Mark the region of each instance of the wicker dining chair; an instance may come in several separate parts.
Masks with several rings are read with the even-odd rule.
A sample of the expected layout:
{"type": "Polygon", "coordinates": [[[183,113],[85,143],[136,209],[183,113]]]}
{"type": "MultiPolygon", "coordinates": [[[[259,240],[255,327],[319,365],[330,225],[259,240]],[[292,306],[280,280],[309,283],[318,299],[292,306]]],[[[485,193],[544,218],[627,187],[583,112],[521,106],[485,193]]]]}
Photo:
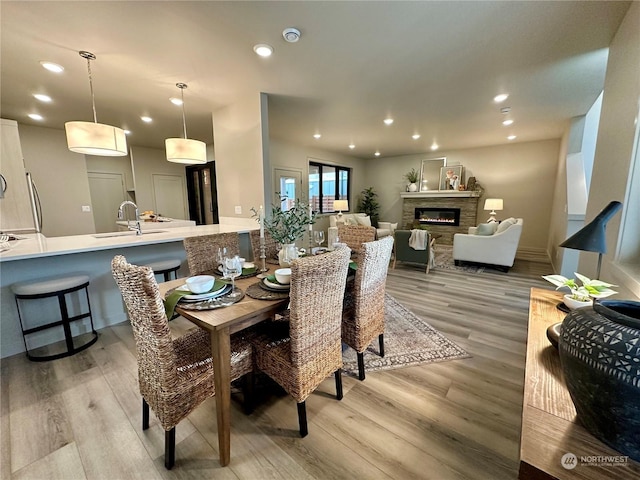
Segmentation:
{"type": "MultiPolygon", "coordinates": [[[[279,265],[278,254],[280,247],[277,241],[265,230],[264,232],[265,250],[265,260],[267,264],[279,265]]],[[[249,232],[253,256],[253,261],[258,268],[262,268],[262,265],[260,257],[260,230],[252,230],[249,232]]]]}
{"type": "Polygon", "coordinates": [[[347,245],[355,255],[359,254],[363,243],[374,241],[376,238],[376,228],[362,225],[344,225],[340,224],[338,227],[338,234],[339,242],[347,245]]]}
{"type": "Polygon", "coordinates": [[[342,383],[341,322],[344,293],[350,254],[348,248],[338,248],[327,254],[297,259],[292,262],[290,297],[289,322],[271,322],[262,334],[254,338],[254,352],[257,367],[281,386],[297,401],[300,436],[308,435],[305,400],[329,374],[334,373],[337,399],[342,400],[342,383]]]}
{"type": "MultiPolygon", "coordinates": [[[[209,333],[197,326],[176,339],[172,338],[159,288],[151,268],[129,264],[124,256],[118,255],[112,259],[112,272],[124,300],[132,326],[137,352],[139,389],[142,397],[142,430],[149,428],[149,406],[165,431],[165,467],[171,470],[175,461],[175,426],[204,401],[215,394],[214,377],[209,333]]],[[[231,379],[235,380],[253,372],[252,346],[248,340],[238,334],[231,337],[231,379]]],[[[249,400],[245,395],[245,403],[249,400]]]]}
{"type": "Polygon", "coordinates": [[[380,240],[363,244],[359,257],[354,281],[345,294],[342,327],[342,341],[357,352],[359,381],[365,380],[364,352],[369,345],[377,336],[379,341],[379,356],[384,357],[385,284],[393,246],[394,242],[393,237],[388,236],[380,240]]]}
{"type": "Polygon", "coordinates": [[[183,243],[186,253],[188,266],[191,275],[211,274],[218,269],[218,249],[222,247],[227,247],[230,254],[234,255],[239,254],[240,248],[238,232],[230,232],[189,237],[184,238],[183,243]]]}

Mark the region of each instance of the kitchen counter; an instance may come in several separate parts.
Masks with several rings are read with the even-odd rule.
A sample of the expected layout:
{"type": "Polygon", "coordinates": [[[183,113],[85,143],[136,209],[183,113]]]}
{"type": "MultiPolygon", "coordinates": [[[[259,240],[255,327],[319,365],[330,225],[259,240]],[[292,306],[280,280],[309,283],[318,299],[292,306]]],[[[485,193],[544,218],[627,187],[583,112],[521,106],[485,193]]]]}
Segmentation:
{"type": "MultiPolygon", "coordinates": [[[[143,231],[168,228],[173,228],[192,227],[196,226],[196,222],[191,220],[175,219],[161,217],[163,220],[153,221],[141,221],[140,224],[143,231]]],[[[116,221],[116,225],[119,230],[128,230],[128,223],[134,224],[134,222],[122,221],[116,221]]]]}
{"type": "MultiPolygon", "coordinates": [[[[105,234],[68,236],[48,238],[40,234],[20,234],[24,239],[10,242],[11,249],[0,253],[0,358],[24,352],[24,344],[11,285],[18,282],[38,280],[48,277],[81,273],[89,275],[90,283],[88,290],[96,329],[127,321],[127,314],[118,288],[111,274],[111,261],[115,255],[124,255],[129,262],[140,265],[173,257],[182,261],[178,276],[186,278],[189,274],[183,242],[186,237],[238,231],[240,235],[240,254],[248,259],[252,257],[248,232],[259,227],[253,220],[239,225],[226,224],[163,229],[161,224],[155,224],[157,228],[137,236],[132,232],[114,232],[105,234]]],[[[54,298],[50,303],[45,299],[28,302],[23,313],[26,320],[25,329],[53,321],[59,312],[54,298]]],[[[63,338],[61,329],[48,329],[29,336],[29,349],[57,342],[63,338]]],[[[73,337],[83,333],[84,325],[72,325],[73,337]]],[[[70,308],[80,307],[76,297],[70,296],[70,308]]],[[[101,341],[99,337],[97,344],[90,348],[98,348],[101,341]]],[[[70,310],[70,315],[78,313],[70,310]]]]}
{"type": "Polygon", "coordinates": [[[20,234],[24,239],[10,242],[11,249],[0,253],[0,263],[12,261],[103,250],[109,250],[135,246],[160,244],[174,242],[180,242],[187,237],[229,232],[248,233],[252,228],[235,225],[206,225],[165,229],[163,223],[154,223],[155,227],[151,231],[143,230],[143,235],[137,237],[134,232],[116,232],[101,234],[91,234],[48,238],[41,234],[20,234]]]}

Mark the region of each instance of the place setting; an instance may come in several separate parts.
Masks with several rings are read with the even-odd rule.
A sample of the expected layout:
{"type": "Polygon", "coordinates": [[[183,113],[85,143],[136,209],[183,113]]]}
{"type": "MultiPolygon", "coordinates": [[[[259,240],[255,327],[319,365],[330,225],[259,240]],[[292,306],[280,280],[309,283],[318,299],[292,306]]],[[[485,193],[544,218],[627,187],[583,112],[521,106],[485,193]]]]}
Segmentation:
{"type": "MultiPolygon", "coordinates": [[[[173,317],[176,306],[186,310],[206,310],[220,308],[230,306],[240,301],[244,296],[244,292],[240,289],[235,287],[234,281],[237,276],[232,274],[230,283],[210,275],[200,275],[187,278],[185,284],[167,291],[164,302],[165,306],[165,311],[169,319],[173,317]]],[[[238,268],[235,272],[241,271],[238,268]]]]}
{"type": "Polygon", "coordinates": [[[218,250],[218,268],[212,272],[216,275],[220,275],[223,280],[227,278],[225,271],[225,261],[231,259],[237,258],[240,263],[241,269],[241,273],[236,277],[239,279],[247,278],[256,276],[260,273],[260,269],[252,262],[247,262],[244,258],[237,255],[233,256],[229,255],[226,246],[218,250]]]}
{"type": "Polygon", "coordinates": [[[251,298],[267,300],[273,300],[287,298],[289,295],[290,288],[291,268],[281,268],[276,270],[273,274],[267,275],[258,282],[248,287],[245,293],[251,298]]]}

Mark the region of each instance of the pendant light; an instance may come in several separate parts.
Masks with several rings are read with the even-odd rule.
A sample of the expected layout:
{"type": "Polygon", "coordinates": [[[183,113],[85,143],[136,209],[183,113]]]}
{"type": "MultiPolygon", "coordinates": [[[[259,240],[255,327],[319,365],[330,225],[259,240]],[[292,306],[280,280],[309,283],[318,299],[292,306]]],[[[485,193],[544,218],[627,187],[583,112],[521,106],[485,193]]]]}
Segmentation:
{"type": "Polygon", "coordinates": [[[127,149],[126,136],[123,130],[119,128],[104,124],[97,123],[97,119],[92,81],[91,68],[90,60],[95,60],[96,56],[93,53],[85,51],[80,51],[79,55],[87,60],[88,75],[92,101],[94,122],[73,121],[65,123],[65,128],[68,147],[73,152],[91,155],[108,156],[124,156],[128,153],[127,149]]]}
{"type": "Polygon", "coordinates": [[[188,85],[184,83],[177,83],[176,85],[181,91],[183,128],[184,138],[169,138],[165,140],[166,154],[168,161],[176,163],[191,164],[203,164],[207,162],[206,153],[206,147],[205,143],[197,140],[188,139],[187,137],[184,102],[184,90],[188,85]]]}

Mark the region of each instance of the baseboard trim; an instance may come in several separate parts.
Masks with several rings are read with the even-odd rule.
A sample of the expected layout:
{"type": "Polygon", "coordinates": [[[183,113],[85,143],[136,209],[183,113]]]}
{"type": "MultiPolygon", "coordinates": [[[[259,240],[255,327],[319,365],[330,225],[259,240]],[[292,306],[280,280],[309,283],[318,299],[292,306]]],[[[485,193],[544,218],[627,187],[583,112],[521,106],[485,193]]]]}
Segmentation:
{"type": "Polygon", "coordinates": [[[548,253],[545,249],[539,248],[527,247],[523,247],[517,249],[516,255],[516,259],[524,260],[534,262],[546,263],[550,263],[550,257],[548,253]]]}

